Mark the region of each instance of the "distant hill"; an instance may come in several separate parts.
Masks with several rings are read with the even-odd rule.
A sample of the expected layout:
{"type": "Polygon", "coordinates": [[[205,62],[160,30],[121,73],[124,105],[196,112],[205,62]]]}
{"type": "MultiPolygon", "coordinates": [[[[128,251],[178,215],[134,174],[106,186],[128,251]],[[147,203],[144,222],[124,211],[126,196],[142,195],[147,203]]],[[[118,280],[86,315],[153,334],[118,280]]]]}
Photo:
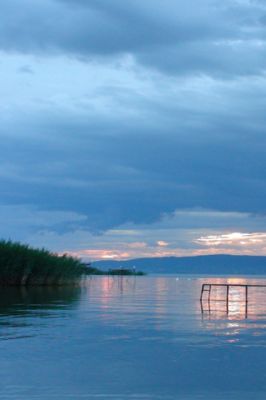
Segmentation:
{"type": "Polygon", "coordinates": [[[94,261],[92,266],[106,270],[120,267],[129,268],[135,267],[138,270],[148,273],[155,273],[166,274],[170,273],[179,274],[200,274],[219,275],[226,274],[249,275],[262,275],[266,274],[266,256],[250,256],[228,255],[210,255],[206,256],[180,257],[143,258],[122,261],[94,261]]]}

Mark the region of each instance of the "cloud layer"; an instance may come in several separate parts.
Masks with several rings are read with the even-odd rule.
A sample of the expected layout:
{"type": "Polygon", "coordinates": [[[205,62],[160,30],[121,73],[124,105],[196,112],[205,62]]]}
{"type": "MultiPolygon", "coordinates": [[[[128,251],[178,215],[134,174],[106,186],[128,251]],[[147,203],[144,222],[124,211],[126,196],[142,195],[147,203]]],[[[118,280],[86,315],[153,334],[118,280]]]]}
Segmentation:
{"type": "MultiPolygon", "coordinates": [[[[222,213],[225,218],[220,232],[217,217],[210,222],[210,228],[216,234],[232,233],[231,215],[250,215],[240,227],[243,232],[266,231],[264,223],[266,189],[264,171],[266,167],[265,104],[266,87],[265,64],[265,33],[266,7],[262,1],[227,0],[223,2],[205,0],[200,3],[192,0],[186,3],[173,1],[130,1],[126,4],[121,0],[89,1],[53,0],[36,2],[32,0],[11,0],[1,7],[2,21],[0,31],[0,81],[2,95],[0,101],[1,128],[0,169],[1,193],[0,205],[10,217],[19,209],[19,215],[29,215],[24,221],[24,233],[15,234],[12,222],[8,222],[1,235],[34,242],[34,237],[43,238],[43,245],[51,246],[48,236],[54,234],[61,252],[60,235],[70,235],[73,241],[78,230],[96,250],[100,235],[126,225],[148,227],[157,231],[155,225],[169,216],[169,226],[175,221],[178,231],[185,229],[186,221],[176,219],[176,213],[199,210],[222,213]],[[47,223],[38,217],[45,214],[53,222],[53,216],[60,216],[60,224],[47,223]],[[252,219],[259,214],[262,222],[253,227],[252,219]],[[38,224],[32,224],[30,213],[36,213],[38,224]]],[[[185,241],[176,233],[176,252],[198,251],[195,240],[206,233],[204,221],[195,220],[197,235],[192,237],[187,233],[185,241]]],[[[154,238],[155,253],[165,247],[157,244],[170,241],[166,234],[154,238]]],[[[128,236],[128,243],[147,243],[140,237],[131,240],[128,236]]],[[[144,254],[143,248],[134,250],[136,254],[144,254]]],[[[87,242],[82,248],[90,248],[87,242]]]]}

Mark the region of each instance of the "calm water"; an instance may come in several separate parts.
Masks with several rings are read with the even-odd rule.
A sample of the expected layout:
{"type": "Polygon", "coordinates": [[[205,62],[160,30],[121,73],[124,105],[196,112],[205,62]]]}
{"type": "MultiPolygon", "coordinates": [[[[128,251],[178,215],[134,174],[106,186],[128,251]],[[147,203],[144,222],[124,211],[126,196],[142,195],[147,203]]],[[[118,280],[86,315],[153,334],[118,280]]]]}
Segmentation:
{"type": "Polygon", "coordinates": [[[159,400],[190,399],[230,400],[235,399],[266,399],[266,288],[251,289],[247,319],[245,314],[244,291],[240,287],[231,290],[228,312],[226,308],[224,291],[220,289],[213,293],[213,300],[209,306],[205,301],[203,313],[199,300],[202,282],[266,283],[266,279],[208,278],[178,278],[174,276],[117,278],[100,277],[89,280],[80,288],[42,289],[1,289],[0,296],[0,399],[38,400],[55,399],[159,400]]]}

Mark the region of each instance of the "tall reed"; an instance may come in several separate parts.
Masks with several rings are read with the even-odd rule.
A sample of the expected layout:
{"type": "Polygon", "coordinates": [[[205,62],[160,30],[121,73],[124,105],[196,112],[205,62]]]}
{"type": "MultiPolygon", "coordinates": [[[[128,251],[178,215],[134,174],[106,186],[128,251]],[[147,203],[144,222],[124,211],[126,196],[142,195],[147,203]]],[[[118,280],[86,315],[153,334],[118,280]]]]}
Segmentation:
{"type": "Polygon", "coordinates": [[[0,285],[59,285],[75,283],[83,276],[98,272],[98,270],[93,268],[88,267],[80,261],[67,255],[59,256],[44,249],[37,249],[31,248],[27,245],[20,244],[20,243],[2,240],[0,243],[0,285]]]}

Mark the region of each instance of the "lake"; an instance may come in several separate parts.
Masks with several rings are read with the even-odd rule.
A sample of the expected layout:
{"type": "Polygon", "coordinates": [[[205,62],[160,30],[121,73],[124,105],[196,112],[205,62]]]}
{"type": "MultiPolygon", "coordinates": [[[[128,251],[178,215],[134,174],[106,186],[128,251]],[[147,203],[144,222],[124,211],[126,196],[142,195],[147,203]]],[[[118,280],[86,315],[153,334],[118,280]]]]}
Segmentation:
{"type": "Polygon", "coordinates": [[[95,277],[84,282],[81,287],[49,288],[2,288],[0,294],[0,399],[39,400],[53,399],[146,400],[189,400],[208,399],[213,400],[266,399],[266,288],[253,288],[249,290],[248,312],[246,316],[243,288],[232,287],[227,310],[223,288],[214,290],[210,304],[204,300],[203,309],[199,300],[202,282],[266,284],[266,279],[222,277],[218,278],[180,276],[163,276],[125,277],[95,277]]]}

